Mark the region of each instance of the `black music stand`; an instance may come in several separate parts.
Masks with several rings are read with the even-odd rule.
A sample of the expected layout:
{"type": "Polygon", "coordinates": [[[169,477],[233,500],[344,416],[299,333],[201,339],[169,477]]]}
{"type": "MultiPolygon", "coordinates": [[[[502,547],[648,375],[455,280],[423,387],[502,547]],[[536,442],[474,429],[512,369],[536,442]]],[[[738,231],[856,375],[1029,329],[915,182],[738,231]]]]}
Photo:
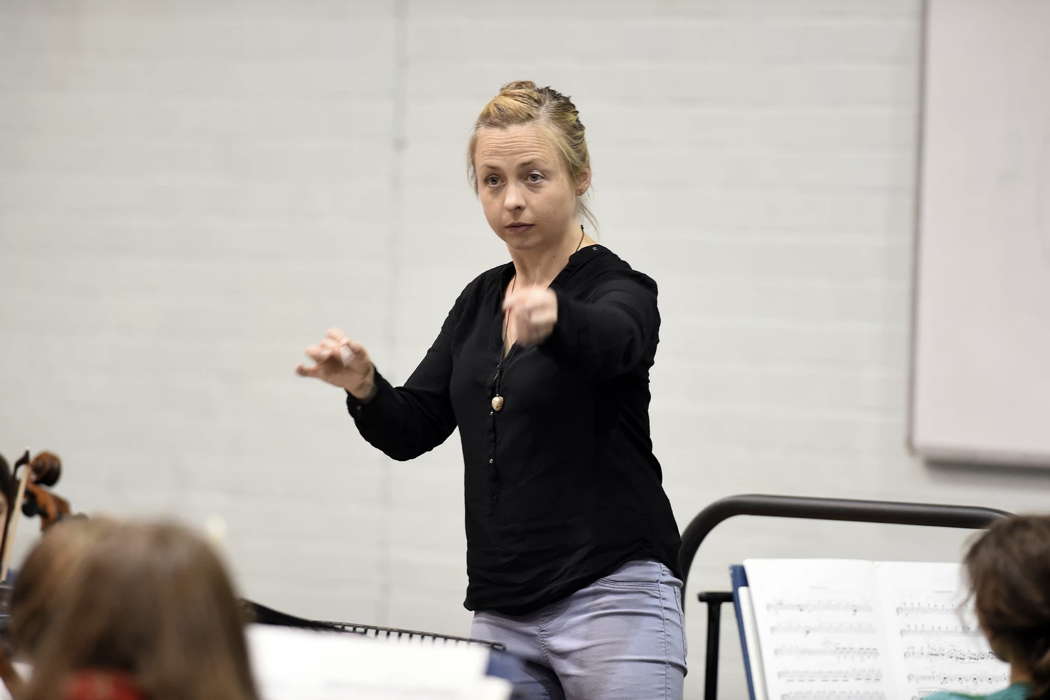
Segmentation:
{"type": "MultiPolygon", "coordinates": [[[[751,494],[730,496],[716,501],[699,512],[684,530],[679,555],[679,564],[683,577],[683,604],[686,599],[685,592],[689,571],[699,547],[712,529],[727,518],[743,515],[857,522],[981,529],[997,519],[1009,516],[1009,512],[981,507],[861,500],[751,494]]],[[[717,688],[721,604],[733,601],[729,591],[707,591],[698,594],[698,600],[707,606],[707,637],[703,700],[717,700],[717,688]]]]}

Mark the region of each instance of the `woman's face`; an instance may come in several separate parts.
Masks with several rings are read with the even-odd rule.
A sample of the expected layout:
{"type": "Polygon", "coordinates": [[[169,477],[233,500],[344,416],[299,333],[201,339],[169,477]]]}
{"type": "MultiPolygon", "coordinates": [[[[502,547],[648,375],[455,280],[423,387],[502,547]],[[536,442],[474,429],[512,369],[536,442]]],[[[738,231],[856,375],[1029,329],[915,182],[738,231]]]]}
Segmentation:
{"type": "Polygon", "coordinates": [[[496,234],[512,249],[525,250],[559,245],[568,237],[575,236],[579,230],[576,223],[577,195],[582,193],[579,185],[571,180],[568,171],[546,132],[534,123],[500,128],[484,127],[478,130],[474,156],[479,195],[487,221],[496,234]]]}

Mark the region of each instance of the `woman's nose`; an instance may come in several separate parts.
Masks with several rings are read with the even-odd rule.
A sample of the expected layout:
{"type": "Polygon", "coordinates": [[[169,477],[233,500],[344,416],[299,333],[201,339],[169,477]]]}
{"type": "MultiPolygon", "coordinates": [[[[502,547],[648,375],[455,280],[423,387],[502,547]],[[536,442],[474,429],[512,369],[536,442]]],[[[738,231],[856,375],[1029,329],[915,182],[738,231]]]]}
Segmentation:
{"type": "Polygon", "coordinates": [[[509,184],[505,191],[504,205],[506,209],[511,210],[524,209],[524,197],[519,187],[513,184],[509,184]]]}

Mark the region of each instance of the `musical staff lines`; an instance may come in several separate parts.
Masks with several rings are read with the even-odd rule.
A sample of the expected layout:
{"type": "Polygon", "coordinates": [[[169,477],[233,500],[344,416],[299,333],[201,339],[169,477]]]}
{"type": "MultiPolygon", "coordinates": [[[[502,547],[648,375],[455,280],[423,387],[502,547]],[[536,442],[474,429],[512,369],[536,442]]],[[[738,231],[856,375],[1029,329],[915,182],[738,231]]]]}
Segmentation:
{"type": "Polygon", "coordinates": [[[825,683],[880,683],[884,676],[879,668],[849,668],[847,669],[810,669],[800,670],[788,669],[779,671],[777,677],[786,682],[800,682],[809,683],[814,682],[825,683]]]}
{"type": "Polygon", "coordinates": [[[766,610],[772,613],[788,611],[793,611],[803,613],[846,612],[854,615],[872,613],[872,608],[869,604],[853,600],[830,599],[805,601],[805,602],[777,599],[769,602],[766,606],[766,610]]]}
{"type": "Polygon", "coordinates": [[[875,633],[875,627],[872,623],[856,622],[836,622],[830,621],[826,622],[812,621],[814,622],[793,621],[770,626],[770,633],[775,634],[801,634],[805,635],[820,634],[850,634],[870,635],[875,633]]]}
{"type": "Polygon", "coordinates": [[[861,691],[821,690],[806,690],[804,691],[790,691],[779,695],[780,700],[887,700],[886,694],[881,691],[861,691]]]}
{"type": "Polygon", "coordinates": [[[895,609],[897,616],[903,616],[953,614],[959,613],[959,605],[953,602],[944,602],[922,601],[907,600],[899,602],[895,609]]]}
{"type": "Polygon", "coordinates": [[[954,661],[968,662],[995,661],[997,657],[989,650],[980,650],[969,647],[964,647],[949,645],[928,644],[917,646],[909,646],[904,649],[903,655],[905,659],[919,658],[932,659],[942,659],[954,661]]]}
{"type": "Polygon", "coordinates": [[[914,673],[908,674],[907,679],[909,683],[918,684],[935,688],[966,688],[990,686],[994,687],[1005,686],[1009,677],[1008,673],[994,674],[967,674],[961,673],[955,674],[945,673],[930,672],[926,673],[914,673]]]}
{"type": "Polygon", "coordinates": [[[932,637],[949,636],[969,636],[978,638],[982,637],[979,629],[962,624],[925,625],[919,624],[900,625],[898,632],[901,637],[916,636],[928,636],[932,637]]]}
{"type": "Polygon", "coordinates": [[[773,649],[772,653],[776,656],[791,656],[821,658],[862,659],[873,659],[881,656],[878,648],[871,646],[854,646],[831,643],[820,647],[809,647],[793,645],[781,645],[773,649]]]}

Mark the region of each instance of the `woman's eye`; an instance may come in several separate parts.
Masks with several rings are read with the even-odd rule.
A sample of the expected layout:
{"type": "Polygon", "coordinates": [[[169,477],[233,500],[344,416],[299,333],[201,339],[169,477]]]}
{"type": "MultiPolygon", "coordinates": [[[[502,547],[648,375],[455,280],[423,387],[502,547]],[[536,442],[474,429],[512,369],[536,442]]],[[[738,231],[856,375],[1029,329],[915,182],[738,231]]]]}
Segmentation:
{"type": "Polygon", "coordinates": [[[543,174],[538,172],[530,172],[527,177],[528,182],[532,183],[536,183],[541,182],[544,178],[543,174]]]}
{"type": "Polygon", "coordinates": [[[498,186],[500,181],[498,176],[494,175],[488,175],[484,180],[485,184],[491,187],[498,186]]]}

